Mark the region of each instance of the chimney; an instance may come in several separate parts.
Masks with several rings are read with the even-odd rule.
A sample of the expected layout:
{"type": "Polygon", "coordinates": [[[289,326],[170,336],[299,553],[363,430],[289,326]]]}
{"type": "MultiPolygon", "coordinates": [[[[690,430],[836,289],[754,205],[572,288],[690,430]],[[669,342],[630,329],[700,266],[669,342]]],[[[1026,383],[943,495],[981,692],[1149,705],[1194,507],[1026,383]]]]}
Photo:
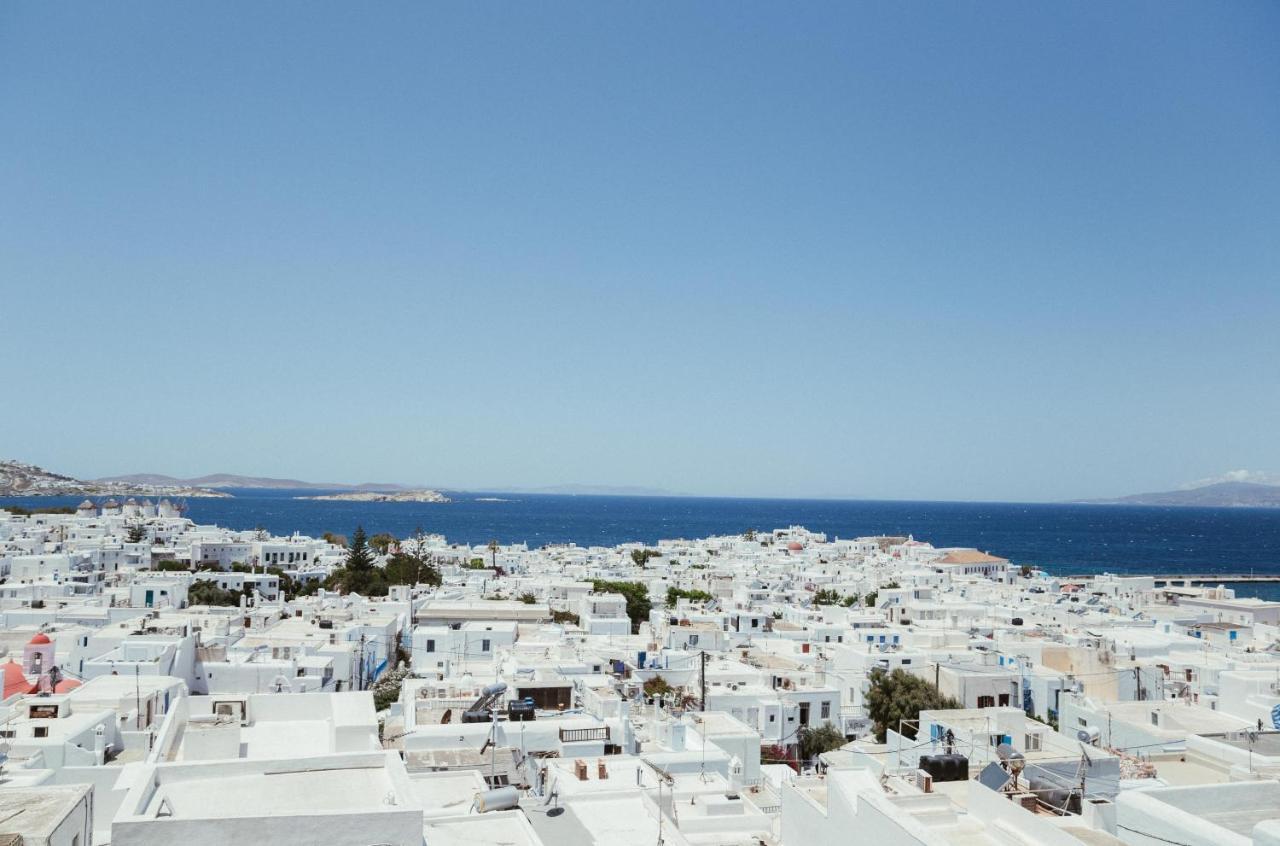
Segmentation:
{"type": "Polygon", "coordinates": [[[605,780],[608,778],[608,771],[605,763],[602,759],[597,761],[597,771],[598,779],[605,780]]]}
{"type": "Polygon", "coordinates": [[[580,759],[576,759],[574,764],[576,777],[581,781],[586,781],[588,778],[588,770],[586,762],[580,759]]]}

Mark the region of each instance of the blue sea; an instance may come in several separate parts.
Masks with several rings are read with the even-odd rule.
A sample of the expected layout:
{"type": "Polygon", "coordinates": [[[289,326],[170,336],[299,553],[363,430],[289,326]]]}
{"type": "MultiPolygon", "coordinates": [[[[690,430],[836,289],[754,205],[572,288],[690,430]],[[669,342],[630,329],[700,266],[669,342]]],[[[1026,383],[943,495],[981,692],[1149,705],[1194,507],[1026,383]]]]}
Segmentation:
{"type": "MultiPolygon", "coordinates": [[[[404,537],[418,528],[464,543],[525,542],[532,546],[571,542],[585,546],[690,538],[799,525],[837,537],[883,534],[910,534],[939,546],[972,546],[1053,572],[1280,574],[1280,509],[1194,508],[1044,504],[657,497],[627,497],[451,492],[449,504],[328,502],[297,499],[320,491],[233,490],[234,499],[188,499],[188,516],[195,521],[240,529],[264,528],[279,535],[298,531],[315,537],[326,531],[348,534],[359,524],[371,533],[387,532],[404,537]]],[[[80,498],[41,497],[0,499],[0,503],[32,507],[76,504],[80,498]]],[[[1280,598],[1280,585],[1237,585],[1239,594],[1280,598]]]]}

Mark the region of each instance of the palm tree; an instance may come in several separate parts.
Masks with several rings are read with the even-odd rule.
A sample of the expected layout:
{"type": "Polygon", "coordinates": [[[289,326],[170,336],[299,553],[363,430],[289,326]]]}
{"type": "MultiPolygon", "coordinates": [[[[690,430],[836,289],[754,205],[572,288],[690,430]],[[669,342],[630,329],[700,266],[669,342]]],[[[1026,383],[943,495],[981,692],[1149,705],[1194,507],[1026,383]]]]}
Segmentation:
{"type": "Polygon", "coordinates": [[[499,542],[495,539],[491,539],[487,546],[491,554],[491,565],[496,569],[496,553],[499,548],[499,542]]]}

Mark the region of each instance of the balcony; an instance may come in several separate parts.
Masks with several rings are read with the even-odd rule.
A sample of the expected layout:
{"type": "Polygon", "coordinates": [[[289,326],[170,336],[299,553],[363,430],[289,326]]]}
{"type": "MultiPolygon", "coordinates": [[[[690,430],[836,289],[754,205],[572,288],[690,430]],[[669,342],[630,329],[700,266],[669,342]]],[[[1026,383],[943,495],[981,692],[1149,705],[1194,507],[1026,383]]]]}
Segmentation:
{"type": "Polygon", "coordinates": [[[561,728],[559,732],[559,740],[563,743],[598,741],[608,743],[610,738],[609,726],[571,729],[561,728]]]}

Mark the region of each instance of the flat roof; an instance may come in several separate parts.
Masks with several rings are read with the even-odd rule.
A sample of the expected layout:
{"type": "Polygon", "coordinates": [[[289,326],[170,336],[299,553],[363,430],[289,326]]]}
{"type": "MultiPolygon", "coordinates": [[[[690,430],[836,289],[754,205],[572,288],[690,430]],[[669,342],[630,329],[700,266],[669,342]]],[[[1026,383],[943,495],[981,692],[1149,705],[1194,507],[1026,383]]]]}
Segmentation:
{"type": "Polygon", "coordinates": [[[423,830],[426,841],[434,846],[490,846],[495,843],[504,846],[542,846],[542,842],[524,818],[522,813],[517,811],[504,811],[482,815],[454,817],[443,819],[429,819],[424,821],[423,830]]]}
{"type": "Polygon", "coordinates": [[[488,788],[477,770],[458,771],[449,771],[414,773],[409,776],[411,788],[426,814],[433,816],[439,814],[467,814],[475,798],[475,793],[484,791],[488,788]]]}
{"type": "Polygon", "coordinates": [[[92,785],[44,785],[36,787],[0,787],[0,829],[35,839],[49,837],[87,793],[92,790],[92,785]]]}
{"type": "Polygon", "coordinates": [[[184,779],[162,780],[148,801],[144,816],[155,819],[164,803],[173,818],[208,819],[351,811],[367,812],[384,807],[384,798],[394,789],[384,765],[277,772],[267,771],[184,779]]]}

